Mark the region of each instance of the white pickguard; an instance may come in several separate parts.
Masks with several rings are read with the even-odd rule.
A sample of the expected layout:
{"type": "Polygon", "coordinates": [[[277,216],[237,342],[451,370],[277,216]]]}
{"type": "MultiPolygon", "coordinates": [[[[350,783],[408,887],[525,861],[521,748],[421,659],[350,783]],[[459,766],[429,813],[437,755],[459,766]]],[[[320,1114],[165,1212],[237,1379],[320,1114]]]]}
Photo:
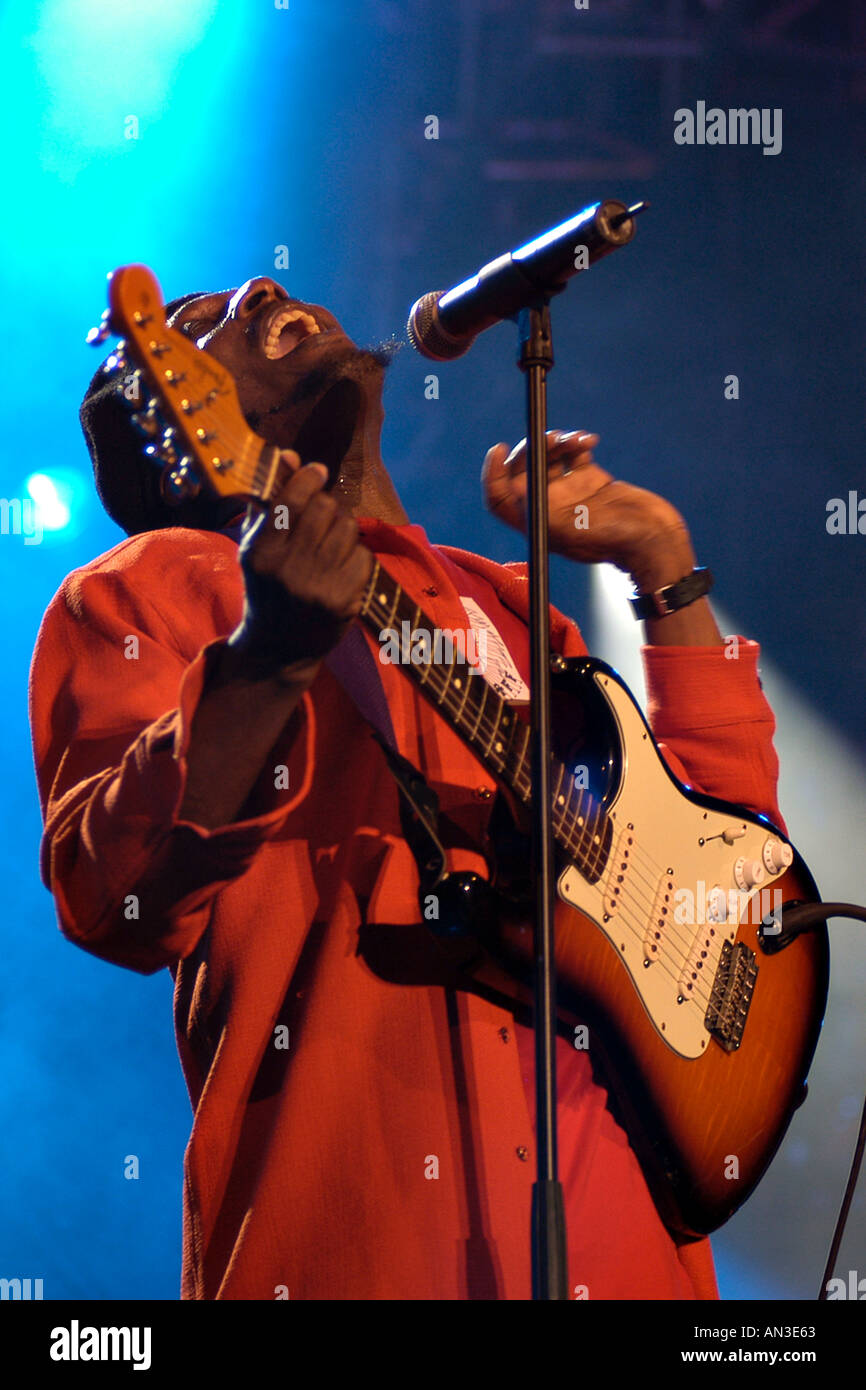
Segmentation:
{"type": "Polygon", "coordinates": [[[699,1057],[713,1038],[704,1019],[725,940],[734,942],[740,920],[753,921],[755,936],[748,944],[754,949],[761,917],[781,903],[781,893],[772,886],[785,870],[773,865],[786,844],[765,826],[694,805],[681,794],[663,767],[639,711],[619,682],[598,670],[592,676],[613,712],[622,746],[622,780],[607,809],[613,825],[612,849],[606,870],[597,884],[591,886],[574,866],[562,872],[557,890],[564,900],[590,917],[608,938],[624,964],[657,1031],[673,1050],[685,1058],[699,1057]],[[750,888],[744,884],[742,860],[761,863],[765,877],[750,888]],[[716,916],[723,899],[725,918],[716,916]]]}

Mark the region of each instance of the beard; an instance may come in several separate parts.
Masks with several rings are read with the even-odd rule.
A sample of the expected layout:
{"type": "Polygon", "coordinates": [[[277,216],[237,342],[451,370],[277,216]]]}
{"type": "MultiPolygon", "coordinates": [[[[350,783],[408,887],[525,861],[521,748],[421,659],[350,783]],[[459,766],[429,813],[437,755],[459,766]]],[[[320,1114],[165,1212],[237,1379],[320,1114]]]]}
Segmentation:
{"type": "MultiPolygon", "coordinates": [[[[402,350],[403,344],[393,337],[386,341],[359,348],[348,344],[343,351],[331,357],[323,364],[312,369],[286,393],[280,401],[265,411],[252,411],[247,416],[250,427],[259,432],[259,426],[273,417],[290,414],[298,407],[325,395],[335,384],[344,379],[362,381],[376,374],[384,374],[396,355],[402,350]]],[[[293,447],[287,444],[281,447],[293,447]]]]}
{"type": "Polygon", "coordinates": [[[391,339],[363,347],[350,345],[307,373],[277,404],[262,412],[250,412],[246,417],[251,428],[279,448],[296,450],[303,464],[314,461],[324,463],[329,469],[328,491],[339,478],[341,465],[351,445],[361,403],[364,384],[372,377],[382,377],[403,345],[398,339],[391,339]]]}
{"type": "Polygon", "coordinates": [[[283,404],[283,408],[289,408],[324,395],[341,379],[361,381],[378,374],[383,375],[403,345],[399,340],[393,338],[387,341],[360,348],[351,345],[319,367],[312,370],[296,385],[283,404]]]}

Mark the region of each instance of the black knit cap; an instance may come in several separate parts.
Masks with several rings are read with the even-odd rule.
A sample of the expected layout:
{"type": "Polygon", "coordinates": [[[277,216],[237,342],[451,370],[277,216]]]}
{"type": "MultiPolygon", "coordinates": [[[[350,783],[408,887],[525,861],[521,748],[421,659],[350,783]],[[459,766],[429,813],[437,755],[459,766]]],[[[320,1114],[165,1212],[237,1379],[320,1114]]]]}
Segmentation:
{"type": "MultiPolygon", "coordinates": [[[[109,369],[104,362],[93,376],[80,407],[79,418],[91,458],[97,493],[108,515],[130,536],[144,532],[173,526],[193,524],[183,508],[170,508],[160,494],[160,467],[149,460],[143,452],[145,442],[136,431],[131,420],[132,406],[123,396],[123,379],[132,369],[131,364],[122,369],[116,364],[109,369]]],[[[195,292],[170,301],[165,308],[166,319],[184,304],[205,292],[195,292]]]]}

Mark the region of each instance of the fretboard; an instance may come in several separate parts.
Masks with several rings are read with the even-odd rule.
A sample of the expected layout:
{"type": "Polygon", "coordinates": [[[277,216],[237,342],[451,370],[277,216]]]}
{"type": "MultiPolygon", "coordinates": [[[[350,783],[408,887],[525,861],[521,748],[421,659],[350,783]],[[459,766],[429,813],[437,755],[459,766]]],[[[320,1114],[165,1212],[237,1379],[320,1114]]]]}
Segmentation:
{"type": "MultiPolygon", "coordinates": [[[[490,772],[527,806],[532,800],[530,728],[468,662],[456,643],[452,654],[447,652],[430,619],[376,560],[359,615],[381,643],[393,634],[404,653],[400,665],[490,772]],[[416,642],[411,652],[405,652],[405,634],[428,633],[429,660],[416,659],[425,646],[416,642]]],[[[590,883],[600,879],[610,853],[612,826],[607,814],[586,788],[577,786],[573,775],[562,761],[554,757],[551,763],[552,817],[554,835],[590,883]]]]}

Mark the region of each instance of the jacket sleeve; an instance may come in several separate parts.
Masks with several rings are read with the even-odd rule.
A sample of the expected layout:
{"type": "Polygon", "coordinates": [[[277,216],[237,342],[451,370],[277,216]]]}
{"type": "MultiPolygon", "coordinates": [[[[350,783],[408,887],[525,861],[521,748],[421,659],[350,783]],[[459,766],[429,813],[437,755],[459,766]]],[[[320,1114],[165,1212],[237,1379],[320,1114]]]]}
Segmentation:
{"type": "Polygon", "coordinates": [[[786,834],[786,828],[777,804],[778,759],[772,741],[776,722],[762,689],[758,672],[759,644],[741,637],[729,639],[724,647],[680,647],[646,646],[642,649],[647,688],[649,724],[674,775],[700,790],[767,816],[786,834]]]}
{"type": "Polygon", "coordinates": [[[41,877],[54,896],[60,929],[72,942],[105,959],[148,975],[190,954],[208,923],[211,903],[221,887],[242,875],[261,845],[280,828],[306,796],[311,778],[314,709],[307,693],[283,734],[276,759],[289,765],[288,790],[270,795],[266,813],[213,830],[178,818],[186,783],[191,723],[205,683],[208,665],[233,624],[220,627],[201,595],[204,590],[194,562],[176,567],[155,594],[164,611],[179,615],[177,624],[165,617],[130,571],[82,570],[70,575],[48,608],[39,633],[31,669],[30,708],[35,762],[44,822],[41,856],[41,877]]]}

